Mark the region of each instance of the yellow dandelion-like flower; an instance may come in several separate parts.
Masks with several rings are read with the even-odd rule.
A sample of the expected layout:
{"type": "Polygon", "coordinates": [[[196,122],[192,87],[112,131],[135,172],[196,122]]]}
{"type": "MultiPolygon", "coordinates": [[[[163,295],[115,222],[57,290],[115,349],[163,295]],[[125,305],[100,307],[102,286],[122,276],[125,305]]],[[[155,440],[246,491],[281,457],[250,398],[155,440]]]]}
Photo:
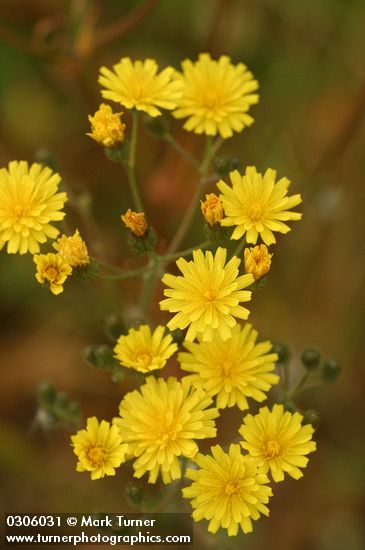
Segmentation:
{"type": "Polygon", "coordinates": [[[224,217],[224,213],[223,206],[218,196],[213,193],[209,193],[211,194],[206,194],[206,200],[201,202],[201,210],[205,220],[211,226],[219,224],[224,217]]]}
{"type": "Polygon", "coordinates": [[[134,464],[134,476],[139,478],[149,471],[149,483],[155,483],[160,472],[164,483],[168,483],[181,477],[181,472],[178,456],[193,458],[199,450],[195,440],[216,437],[216,431],[214,419],[219,416],[218,410],[210,407],[213,400],[201,390],[196,390],[186,383],[178,381],[171,376],[167,381],[153,376],[148,376],[144,385],[140,389],[128,393],[121,402],[119,410],[120,418],[116,418],[112,421],[118,426],[123,441],[128,442],[128,455],[136,457],[134,464]]]}
{"type": "Polygon", "coordinates": [[[268,248],[263,244],[250,248],[245,248],[244,253],[244,264],[246,273],[251,273],[256,281],[257,280],[263,277],[270,270],[272,254],[268,253],[268,248]]]}
{"type": "Polygon", "coordinates": [[[274,482],[283,481],[285,472],[295,479],[300,479],[303,475],[301,468],[307,467],[308,459],[305,455],[316,450],[316,443],[311,439],[314,429],[310,424],[302,425],[303,416],[297,412],[293,414],[284,410],[283,405],[275,404],[271,412],[267,407],[261,408],[258,414],[254,416],[247,414],[239,431],[244,440],[241,444],[266,472],[270,469],[274,482]]]}
{"type": "Polygon", "coordinates": [[[174,343],[171,335],[164,335],[166,329],[162,326],[158,326],[152,334],[149,325],[142,325],[137,329],[131,328],[126,336],[120,336],[114,349],[115,356],[124,367],[131,368],[143,373],[163,368],[168,360],[177,350],[177,345],[174,343]]]}
{"type": "Polygon", "coordinates": [[[84,266],[90,263],[90,260],[85,242],[81,237],[77,228],[73,236],[69,236],[63,235],[59,237],[56,243],[53,243],[53,247],[65,261],[67,263],[72,267],[84,266]]]}
{"type": "Polygon", "coordinates": [[[94,114],[94,116],[89,115],[88,118],[91,125],[91,133],[86,134],[93,139],[106,147],[113,147],[124,140],[126,125],[121,122],[121,112],[117,113],[113,113],[112,109],[109,105],[102,103],[94,114]]]}
{"type": "Polygon", "coordinates": [[[32,254],[39,252],[39,243],[44,243],[48,238],[55,239],[59,232],[50,222],[62,220],[66,214],[61,211],[67,199],[66,193],[57,193],[61,179],[60,176],[47,167],[34,163],[29,167],[27,161],[11,161],[7,168],[0,168],[0,251],[7,242],[7,252],[24,254],[28,252],[32,254]]]}
{"type": "Polygon", "coordinates": [[[175,71],[172,67],[167,67],[159,73],[156,61],[152,59],[140,60],[134,62],[128,57],[120,59],[120,62],[113,66],[113,71],[105,67],[100,68],[99,83],[107,89],[102,89],[102,96],[107,99],[120,103],[128,109],[136,108],[139,111],[146,111],[152,118],[161,114],[159,108],[171,110],[175,108],[178,100],[181,95],[181,83],[171,79],[175,71]]]}
{"type": "Polygon", "coordinates": [[[230,138],[234,132],[240,132],[246,127],[251,125],[255,120],[248,113],[250,106],[258,102],[259,96],[255,92],[258,88],[258,82],[254,79],[252,74],[243,63],[233,65],[229,57],[224,55],[217,60],[213,60],[208,53],[203,53],[195,63],[187,59],[182,64],[183,74],[176,73],[176,77],[183,85],[182,97],[179,99],[177,108],[172,114],[177,118],[187,118],[183,128],[196,133],[215,136],[218,132],[223,138],[230,138]]]}
{"type": "Polygon", "coordinates": [[[256,343],[258,334],[249,323],[244,326],[235,325],[232,330],[232,336],[225,341],[216,333],[212,342],[202,342],[194,343],[184,342],[184,347],[189,351],[179,353],[178,358],[183,370],[194,373],[186,377],[195,387],[202,388],[212,397],[217,396],[216,404],[219,409],[236,405],[242,410],[249,408],[247,398],[251,398],[259,402],[265,400],[272,385],[278,383],[279,377],[273,371],[278,357],[276,353],[270,353],[273,345],[268,341],[256,343]]]}
{"type": "Polygon", "coordinates": [[[258,520],[261,514],[268,516],[269,510],[266,505],[272,495],[272,489],[268,485],[269,479],[257,466],[256,462],[242,455],[239,445],[231,444],[228,453],[225,453],[218,444],[210,449],[213,456],[200,454],[194,459],[200,469],[188,469],[185,476],[194,482],[182,490],[184,498],[193,499],[191,503],[194,510],[192,516],[195,521],[205,519],[209,521],[208,532],[215,533],[221,528],[227,529],[228,536],[236,536],[240,526],[244,533],[252,532],[252,520],[258,520]]]}
{"type": "Polygon", "coordinates": [[[87,425],[86,429],[79,430],[76,435],[71,436],[72,445],[75,455],[79,458],[76,469],[79,473],[86,471],[91,472],[91,479],[94,480],[107,476],[115,476],[115,470],[125,461],[125,457],[127,450],[127,444],[122,444],[122,440],[117,427],[104,420],[99,423],[96,417],[92,417],[87,419],[87,425]]]}
{"type": "Polygon", "coordinates": [[[139,213],[135,212],[130,209],[128,209],[126,213],[120,217],[125,225],[132,233],[134,235],[138,237],[143,237],[146,233],[148,229],[148,225],[145,217],[145,213],[141,212],[139,213]]]}
{"type": "Polygon", "coordinates": [[[55,296],[63,292],[63,285],[67,278],[72,272],[72,267],[64,260],[60,254],[49,253],[47,254],[41,254],[33,256],[33,261],[35,262],[37,270],[35,277],[40,284],[49,283],[50,290],[55,296]]]}
{"type": "Polygon", "coordinates": [[[236,170],[230,173],[232,188],[221,180],[216,185],[222,193],[220,196],[226,216],[221,222],[221,226],[237,226],[231,235],[231,239],[239,239],[246,235],[246,242],[256,244],[259,234],[266,245],[274,244],[276,240],[273,232],[288,233],[291,227],[282,222],[290,220],[301,220],[302,213],[293,212],[289,210],[302,202],[300,194],[286,196],[291,182],[285,176],[276,182],[276,170],[267,169],[264,175],[257,172],[255,167],[247,167],[244,176],[236,170]]]}
{"type": "Polygon", "coordinates": [[[162,280],[169,288],[164,290],[164,295],[168,297],[160,302],[160,308],[177,314],[166,324],[170,330],[189,328],[185,337],[187,341],[192,341],[200,334],[202,341],[211,341],[216,331],[226,341],[231,335],[231,331],[236,323],[236,318],[247,320],[250,311],[239,304],[251,300],[251,292],[243,289],[252,284],[254,280],[252,275],[248,274],[239,276],[240,259],[234,255],[226,265],[227,250],[219,247],[214,257],[210,250],[204,254],[201,249],[193,251],[193,260],[188,262],[184,258],[179,258],[176,263],[183,276],[174,276],[170,274],[165,274],[162,280]]]}

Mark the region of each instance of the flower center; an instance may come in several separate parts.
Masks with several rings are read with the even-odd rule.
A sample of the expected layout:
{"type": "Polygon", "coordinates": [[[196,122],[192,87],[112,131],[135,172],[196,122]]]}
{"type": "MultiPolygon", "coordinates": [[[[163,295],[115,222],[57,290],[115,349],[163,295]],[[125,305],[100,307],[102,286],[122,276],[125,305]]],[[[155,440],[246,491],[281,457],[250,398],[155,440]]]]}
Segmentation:
{"type": "Polygon", "coordinates": [[[257,202],[255,203],[254,203],[248,208],[247,213],[248,216],[251,221],[254,222],[260,221],[262,218],[264,213],[264,209],[261,203],[257,202]]]}
{"type": "Polygon", "coordinates": [[[47,278],[50,282],[56,281],[59,275],[59,271],[58,271],[57,267],[50,265],[51,266],[47,266],[44,271],[47,278]]]}
{"type": "Polygon", "coordinates": [[[214,90],[209,89],[205,94],[204,99],[204,106],[209,109],[215,109],[217,106],[219,99],[216,91],[214,90]]]}
{"type": "Polygon", "coordinates": [[[204,297],[206,301],[206,302],[210,303],[215,302],[216,298],[216,294],[212,291],[210,290],[206,290],[208,291],[204,292],[204,297]]]}
{"type": "Polygon", "coordinates": [[[137,354],[136,355],[136,361],[142,363],[145,368],[146,368],[151,365],[152,360],[152,356],[151,352],[147,351],[144,351],[137,354]]]}
{"type": "MultiPolygon", "coordinates": [[[[173,441],[177,439],[178,434],[181,430],[181,426],[172,418],[170,419],[165,416],[156,418],[156,444],[162,446],[160,447],[165,447],[169,441],[173,441]]],[[[172,412],[168,416],[172,417],[172,412]]]]}
{"type": "Polygon", "coordinates": [[[86,454],[88,459],[94,467],[100,466],[104,462],[106,454],[106,452],[105,448],[98,446],[89,449],[86,454]]]}
{"type": "Polygon", "coordinates": [[[279,456],[280,452],[280,447],[277,441],[273,440],[268,440],[265,446],[265,451],[266,457],[270,459],[279,456]]]}
{"type": "Polygon", "coordinates": [[[18,204],[14,206],[12,210],[12,215],[14,219],[15,223],[20,223],[25,221],[24,218],[26,214],[26,207],[18,204]]]}
{"type": "Polygon", "coordinates": [[[224,361],[221,365],[221,370],[222,374],[225,378],[230,377],[231,373],[232,375],[233,366],[234,366],[232,362],[230,361],[224,361]]]}
{"type": "Polygon", "coordinates": [[[239,488],[238,485],[237,481],[229,481],[225,486],[224,493],[229,496],[230,496],[238,491],[239,488]]]}

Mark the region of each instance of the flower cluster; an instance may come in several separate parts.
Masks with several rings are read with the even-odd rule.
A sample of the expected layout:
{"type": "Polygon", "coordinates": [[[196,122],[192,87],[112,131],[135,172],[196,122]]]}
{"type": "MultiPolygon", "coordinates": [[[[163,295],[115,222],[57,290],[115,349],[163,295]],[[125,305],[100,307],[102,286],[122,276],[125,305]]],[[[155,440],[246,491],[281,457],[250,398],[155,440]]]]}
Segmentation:
{"type": "MultiPolygon", "coordinates": [[[[300,194],[288,195],[290,181],[285,177],[277,178],[276,171],[269,168],[262,174],[253,166],[219,172],[223,178],[229,176],[230,184],[209,172],[212,161],[222,141],[252,125],[251,107],[258,102],[258,82],[243,63],[233,64],[228,55],[213,59],[208,53],[201,53],[197,61],[183,60],[180,72],[170,66],[160,70],[154,59],[136,60],[124,57],[110,69],[102,66],[99,78],[102,97],[133,111],[131,128],[120,119],[122,115],[103,102],[89,120],[91,127],[90,137],[103,146],[108,158],[120,162],[125,169],[135,209],[126,208],[120,218],[128,230],[128,244],[147,259],[144,263],[131,271],[99,260],[104,279],[142,278],[140,306],[133,322],[110,332],[114,345],[99,347],[100,354],[92,354],[97,367],[112,374],[112,382],[120,382],[125,375],[135,382],[121,397],[118,414],[111,422],[89,418],[86,426],[70,438],[77,459],[77,472],[88,472],[93,480],[112,475],[127,461],[133,461],[134,477],[169,484],[184,477],[192,483],[182,489],[183,498],[190,499],[194,521],[207,520],[209,532],[216,533],[221,527],[231,536],[252,531],[252,522],[269,513],[268,502],[273,493],[272,485],[289,476],[298,480],[317,444],[312,439],[314,430],[301,413],[287,410],[289,404],[295,408],[292,393],[280,394],[273,405],[261,407],[255,415],[245,412],[268,398],[270,390],[281,381],[276,366],[279,356],[271,342],[262,338],[248,320],[254,291],[264,285],[273,254],[267,248],[276,243],[276,234],[290,232],[289,222],[302,219],[301,213],[292,210],[302,202],[300,194]],[[196,167],[201,177],[199,191],[165,256],[156,250],[157,236],[147,222],[135,172],[140,111],[154,119],[168,110],[176,120],[184,119],[184,130],[207,136],[207,145],[201,163],[181,147],[165,129],[163,138],[196,167]],[[243,416],[238,434],[242,439],[236,444],[221,441],[203,452],[199,442],[226,435],[217,420],[222,409],[236,407],[243,416]],[[211,236],[201,245],[178,252],[179,244],[199,201],[206,234],[211,236]],[[158,280],[164,285],[159,307],[166,317],[165,324],[151,325],[148,304],[158,280]],[[204,187],[211,180],[216,182],[217,193],[207,191],[204,187]],[[170,362],[174,376],[165,375],[170,362]]],[[[14,161],[0,171],[0,249],[6,245],[8,253],[33,254],[37,282],[48,285],[54,295],[60,294],[67,278],[75,272],[85,273],[96,264],[78,230],[72,235],[60,234],[54,223],[63,220],[66,192],[59,191],[60,175],[41,165],[14,161]],[[40,253],[40,246],[52,238],[52,252],[40,253]]]]}

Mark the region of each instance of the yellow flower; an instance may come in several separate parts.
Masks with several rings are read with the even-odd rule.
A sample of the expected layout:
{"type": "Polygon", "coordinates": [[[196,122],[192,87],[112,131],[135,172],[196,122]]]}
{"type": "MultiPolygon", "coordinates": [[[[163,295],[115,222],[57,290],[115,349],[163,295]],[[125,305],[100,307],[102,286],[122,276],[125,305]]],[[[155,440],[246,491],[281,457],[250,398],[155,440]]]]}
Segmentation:
{"type": "Polygon", "coordinates": [[[171,335],[164,336],[165,328],[159,325],[152,334],[149,325],[142,325],[137,329],[130,328],[127,336],[120,336],[114,349],[115,355],[123,367],[131,368],[143,373],[163,368],[170,357],[174,354],[177,349],[177,345],[173,341],[171,335]]]}
{"type": "Polygon", "coordinates": [[[177,73],[176,78],[183,83],[183,94],[173,115],[177,118],[188,118],[184,125],[185,130],[192,131],[198,134],[215,135],[219,133],[224,139],[232,136],[234,132],[240,132],[246,127],[250,125],[255,121],[248,113],[250,106],[257,103],[259,96],[253,93],[258,89],[258,83],[244,64],[233,65],[229,57],[224,55],[217,60],[212,60],[209,54],[203,52],[195,63],[187,59],[182,64],[183,74],[177,73]]]}
{"type": "Polygon", "coordinates": [[[221,221],[224,216],[223,206],[218,196],[213,193],[209,193],[211,194],[206,194],[206,200],[201,202],[201,210],[204,217],[206,221],[209,225],[217,225],[221,221]]]}
{"type": "Polygon", "coordinates": [[[194,343],[184,342],[184,347],[189,351],[179,353],[178,358],[183,370],[194,373],[186,377],[195,387],[204,389],[211,397],[217,396],[217,408],[231,407],[236,405],[242,410],[248,408],[247,397],[261,402],[267,398],[266,394],[270,389],[272,385],[278,383],[279,377],[273,373],[275,367],[274,363],[278,358],[277,353],[270,353],[273,345],[268,341],[256,343],[258,334],[249,323],[243,327],[236,325],[232,330],[232,337],[225,341],[216,333],[212,342],[202,342],[194,343]]]}
{"type": "Polygon", "coordinates": [[[87,419],[87,425],[86,429],[79,430],[76,435],[71,436],[72,444],[75,454],[79,459],[76,469],[79,473],[85,471],[91,472],[91,480],[102,478],[106,475],[111,476],[115,476],[115,469],[119,467],[125,460],[125,456],[127,451],[127,445],[123,444],[117,427],[104,420],[99,423],[96,417],[92,417],[87,419]]]}
{"type": "Polygon", "coordinates": [[[300,194],[287,196],[287,192],[291,182],[285,176],[275,183],[276,171],[268,168],[264,175],[257,172],[255,167],[247,167],[245,175],[241,176],[237,170],[230,173],[232,188],[227,185],[224,181],[220,180],[217,185],[222,194],[220,196],[226,216],[221,222],[221,226],[237,226],[232,233],[231,239],[239,239],[246,235],[246,242],[256,244],[259,234],[265,244],[269,245],[276,242],[273,232],[287,233],[291,229],[283,222],[290,220],[299,220],[303,217],[301,213],[288,211],[302,202],[300,194]]]}
{"type": "Polygon", "coordinates": [[[130,209],[128,209],[126,213],[120,217],[127,228],[129,228],[133,235],[140,237],[144,236],[148,229],[148,225],[145,216],[143,212],[139,213],[135,212],[130,209]]]}
{"type": "Polygon", "coordinates": [[[144,385],[140,389],[128,393],[120,403],[119,413],[121,418],[116,418],[112,421],[118,426],[122,439],[128,443],[128,454],[138,458],[134,463],[135,477],[139,478],[149,471],[149,483],[155,483],[160,472],[164,483],[168,483],[181,477],[180,465],[177,457],[181,456],[193,458],[199,450],[195,440],[216,437],[216,430],[214,420],[219,414],[216,408],[209,408],[213,400],[201,390],[196,390],[186,383],[177,381],[176,378],[171,377],[166,381],[161,378],[157,379],[153,376],[148,376],[144,385]]]}
{"type": "Polygon", "coordinates": [[[209,522],[208,531],[215,534],[219,528],[227,529],[228,536],[236,536],[240,526],[244,533],[252,532],[252,520],[259,520],[260,514],[269,515],[269,510],[266,505],[272,495],[272,489],[268,486],[269,478],[258,469],[256,462],[246,457],[241,454],[239,445],[231,444],[227,454],[217,445],[211,448],[212,456],[199,454],[194,460],[201,469],[187,469],[186,476],[194,482],[182,491],[184,497],[193,499],[191,503],[194,510],[192,516],[196,522],[206,518],[209,522]]]}
{"type": "Polygon", "coordinates": [[[241,444],[263,469],[265,473],[270,469],[274,482],[283,481],[285,472],[295,479],[299,479],[303,474],[300,469],[307,466],[308,460],[305,455],[316,450],[316,443],[312,441],[313,427],[309,424],[302,426],[303,416],[297,412],[293,414],[284,410],[284,406],[275,404],[271,412],[267,407],[261,408],[258,414],[254,416],[247,414],[239,431],[244,440],[241,444]]]}
{"type": "Polygon", "coordinates": [[[44,243],[49,238],[55,239],[60,231],[49,222],[62,220],[66,214],[61,211],[67,199],[66,193],[57,193],[59,184],[61,180],[60,176],[47,167],[34,163],[29,167],[27,161],[11,161],[7,168],[0,168],[0,251],[7,242],[7,252],[23,254],[29,252],[33,254],[40,251],[39,243],[44,243]]]}
{"type": "Polygon", "coordinates": [[[69,236],[63,235],[59,237],[56,243],[53,243],[53,247],[59,254],[64,260],[67,263],[72,267],[84,266],[90,263],[90,260],[85,242],[80,236],[77,228],[73,236],[69,236]]]}
{"type": "Polygon", "coordinates": [[[244,258],[245,272],[252,274],[255,280],[257,280],[263,277],[270,270],[272,254],[269,254],[267,247],[263,244],[250,248],[245,248],[244,253],[244,258]]]}
{"type": "Polygon", "coordinates": [[[106,147],[112,147],[124,140],[125,131],[126,125],[120,121],[122,113],[114,113],[109,105],[102,103],[94,114],[94,116],[89,115],[88,118],[91,125],[91,133],[86,134],[93,139],[106,147]]]}
{"type": "Polygon", "coordinates": [[[204,254],[201,249],[193,251],[193,260],[188,262],[182,258],[178,258],[176,264],[184,276],[174,276],[170,274],[165,274],[162,280],[169,288],[164,290],[164,295],[168,297],[160,302],[160,308],[177,314],[166,324],[170,330],[189,328],[185,337],[187,341],[192,341],[200,334],[202,341],[211,341],[217,331],[223,340],[227,340],[231,335],[231,330],[236,324],[236,318],[247,319],[250,311],[239,304],[251,300],[251,292],[243,289],[252,284],[254,280],[252,275],[239,276],[240,259],[235,256],[225,265],[227,253],[226,249],[218,248],[215,256],[209,251],[204,254]]]}
{"type": "Polygon", "coordinates": [[[46,282],[49,283],[50,289],[53,294],[57,295],[63,292],[63,285],[67,278],[72,272],[72,267],[62,258],[60,254],[49,253],[36,255],[32,258],[37,267],[36,280],[42,284],[46,282]]]}
{"type": "Polygon", "coordinates": [[[172,67],[167,67],[158,74],[158,66],[155,60],[151,59],[133,62],[128,56],[120,60],[120,62],[113,66],[113,72],[104,66],[100,70],[99,83],[107,89],[102,89],[102,96],[107,99],[120,103],[128,109],[136,108],[139,111],[146,111],[152,118],[161,114],[160,108],[171,110],[175,108],[177,101],[181,94],[181,83],[171,79],[175,71],[172,67]]]}

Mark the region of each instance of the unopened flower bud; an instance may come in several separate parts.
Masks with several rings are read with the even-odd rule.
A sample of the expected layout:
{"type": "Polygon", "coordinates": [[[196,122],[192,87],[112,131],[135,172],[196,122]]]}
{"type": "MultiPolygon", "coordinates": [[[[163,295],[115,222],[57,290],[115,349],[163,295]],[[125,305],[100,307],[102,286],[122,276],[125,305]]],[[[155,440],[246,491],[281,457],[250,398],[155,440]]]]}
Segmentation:
{"type": "Polygon", "coordinates": [[[83,266],[89,264],[90,260],[85,242],[81,237],[77,228],[74,235],[70,236],[62,235],[53,245],[53,247],[59,254],[63,259],[66,262],[72,267],[76,267],[83,266]]]}
{"type": "Polygon", "coordinates": [[[214,193],[206,194],[206,200],[201,202],[201,210],[206,222],[211,226],[218,225],[224,216],[224,211],[223,206],[218,196],[214,193]]]}
{"type": "Polygon", "coordinates": [[[290,352],[288,346],[285,344],[277,343],[275,344],[274,344],[271,351],[272,353],[276,353],[278,356],[278,363],[283,364],[288,362],[290,358],[290,352]]]}
{"type": "Polygon", "coordinates": [[[134,236],[139,237],[143,237],[148,229],[148,225],[145,216],[143,212],[139,213],[135,212],[130,209],[128,209],[126,213],[120,217],[125,225],[131,232],[134,236]]]}
{"type": "Polygon", "coordinates": [[[255,280],[257,280],[261,278],[270,270],[272,254],[269,254],[268,250],[266,245],[262,244],[251,248],[245,248],[244,253],[244,260],[245,272],[252,274],[255,280]]]}
{"type": "Polygon", "coordinates": [[[335,381],[342,370],[340,365],[338,361],[334,359],[329,359],[331,360],[328,360],[323,363],[322,372],[322,379],[325,381],[330,383],[335,381]]]}
{"type": "Polygon", "coordinates": [[[317,370],[320,364],[321,358],[320,354],[317,350],[309,348],[302,353],[301,360],[303,365],[308,371],[312,371],[317,370]]]}
{"type": "Polygon", "coordinates": [[[99,108],[95,113],[94,116],[89,115],[88,119],[91,125],[91,133],[86,134],[105,147],[113,147],[124,140],[125,129],[126,125],[121,122],[121,117],[122,113],[114,113],[109,105],[102,103],[99,108]]]}

